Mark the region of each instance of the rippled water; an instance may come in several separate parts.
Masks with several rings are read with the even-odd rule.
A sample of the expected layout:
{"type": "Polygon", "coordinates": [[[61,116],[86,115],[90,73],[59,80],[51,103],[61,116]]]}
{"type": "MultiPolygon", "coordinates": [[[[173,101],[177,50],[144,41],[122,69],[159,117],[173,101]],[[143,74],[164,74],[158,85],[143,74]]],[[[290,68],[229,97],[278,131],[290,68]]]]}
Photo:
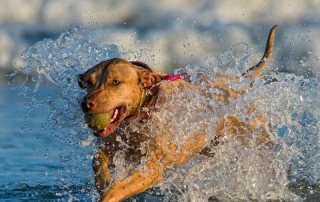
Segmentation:
{"type": "MultiPolygon", "coordinates": [[[[214,139],[216,124],[223,114],[234,115],[242,122],[247,123],[261,114],[269,124],[268,131],[273,135],[274,147],[259,149],[254,146],[246,147],[237,140],[229,140],[213,148],[215,156],[210,158],[200,155],[180,169],[167,171],[164,181],[149,193],[140,194],[135,200],[183,201],[197,201],[218,200],[222,201],[257,200],[261,201],[272,200],[301,201],[306,196],[309,201],[315,201],[319,195],[320,173],[320,135],[319,128],[320,112],[319,107],[320,93],[319,78],[306,78],[284,73],[271,73],[254,81],[251,90],[238,99],[233,100],[227,105],[214,101],[212,97],[212,93],[223,93],[214,88],[207,88],[210,83],[203,82],[199,84],[205,93],[191,89],[167,98],[169,104],[174,102],[175,108],[170,111],[164,106],[159,112],[153,114],[160,122],[148,122],[150,136],[161,129],[164,122],[174,135],[172,140],[179,145],[186,140],[180,138],[184,131],[198,131],[203,124],[210,126],[206,129],[209,140],[214,139]],[[253,114],[243,113],[248,107],[248,103],[253,103],[256,109],[253,114]],[[290,178],[287,177],[290,169],[290,178]]],[[[0,188],[5,198],[33,199],[37,200],[41,198],[61,200],[96,200],[98,196],[93,186],[90,161],[92,154],[98,143],[83,122],[82,113],[79,109],[79,102],[84,93],[77,86],[77,75],[100,61],[115,57],[122,57],[116,45],[98,45],[77,30],[62,34],[57,40],[44,40],[31,47],[23,54],[26,64],[20,71],[25,75],[26,83],[17,85],[14,74],[10,86],[26,97],[27,104],[20,104],[21,109],[28,111],[26,118],[19,121],[23,128],[14,130],[13,142],[4,147],[10,149],[10,145],[15,145],[20,137],[26,137],[30,143],[30,153],[26,164],[21,165],[23,169],[16,163],[20,160],[19,148],[12,149],[14,153],[5,165],[11,169],[12,174],[5,174],[5,180],[0,188]],[[23,174],[24,169],[36,171],[31,179],[23,174]],[[44,82],[47,78],[52,85],[44,89],[44,82]],[[36,119],[38,114],[42,120],[36,119]]],[[[213,82],[218,74],[239,77],[246,67],[251,50],[242,44],[217,57],[211,56],[205,61],[208,65],[201,67],[192,64],[176,71],[190,73],[192,82],[196,83],[206,74],[213,82]]],[[[121,152],[116,157],[117,173],[123,177],[128,173],[119,166],[131,166],[121,159],[121,152]]],[[[229,85],[236,89],[249,85],[253,80],[243,79],[238,83],[229,82],[229,85]]],[[[132,122],[128,129],[142,131],[146,129],[132,122]]],[[[4,132],[9,137],[12,130],[4,132]]]]}
{"type": "MultiPolygon", "coordinates": [[[[13,91],[7,88],[0,88],[0,89],[1,94],[0,99],[1,112],[0,117],[1,125],[0,130],[1,134],[0,139],[0,197],[1,201],[39,201],[60,200],[65,201],[69,199],[91,199],[94,194],[92,194],[92,181],[90,165],[91,165],[91,150],[85,150],[79,146],[78,141],[71,142],[67,140],[67,137],[60,137],[54,128],[47,128],[45,123],[49,113],[49,108],[41,106],[35,106],[27,99],[13,91]],[[76,159],[82,165],[79,164],[72,159],[76,159]],[[76,174],[72,171],[79,169],[76,174]],[[81,177],[75,175],[80,173],[81,177]]],[[[56,95],[57,90],[49,87],[42,87],[38,89],[38,94],[44,97],[56,95]]]]}

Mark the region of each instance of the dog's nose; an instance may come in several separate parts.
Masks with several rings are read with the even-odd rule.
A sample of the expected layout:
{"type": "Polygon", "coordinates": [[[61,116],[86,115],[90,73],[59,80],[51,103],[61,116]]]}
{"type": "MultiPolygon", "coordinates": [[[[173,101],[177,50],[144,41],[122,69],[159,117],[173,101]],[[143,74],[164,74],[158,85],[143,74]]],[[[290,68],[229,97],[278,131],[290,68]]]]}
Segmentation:
{"type": "Polygon", "coordinates": [[[95,101],[92,99],[85,97],[84,97],[81,103],[81,109],[85,112],[89,112],[95,105],[95,101]]]}

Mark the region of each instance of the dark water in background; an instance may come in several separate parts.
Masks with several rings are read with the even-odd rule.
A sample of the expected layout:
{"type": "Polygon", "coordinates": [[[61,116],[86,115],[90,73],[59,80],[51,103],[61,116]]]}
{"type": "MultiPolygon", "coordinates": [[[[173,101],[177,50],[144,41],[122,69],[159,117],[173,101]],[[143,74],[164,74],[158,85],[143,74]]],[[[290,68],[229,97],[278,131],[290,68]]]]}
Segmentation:
{"type": "MultiPolygon", "coordinates": [[[[0,201],[60,201],[66,201],[70,199],[75,202],[78,199],[82,201],[91,199],[93,194],[92,191],[92,174],[90,170],[91,161],[90,156],[84,156],[79,163],[85,174],[80,172],[78,176],[72,176],[71,171],[76,168],[72,165],[73,161],[67,162],[75,152],[80,155],[75,157],[76,159],[80,157],[84,149],[79,148],[79,145],[65,142],[50,133],[50,130],[44,129],[42,124],[48,115],[48,111],[44,108],[33,107],[29,114],[28,105],[29,100],[6,87],[0,87],[0,124],[1,122],[0,132],[0,201]],[[28,113],[28,119],[24,116],[28,113]]],[[[49,88],[43,88],[38,91],[44,96],[54,92],[49,88]]]]}

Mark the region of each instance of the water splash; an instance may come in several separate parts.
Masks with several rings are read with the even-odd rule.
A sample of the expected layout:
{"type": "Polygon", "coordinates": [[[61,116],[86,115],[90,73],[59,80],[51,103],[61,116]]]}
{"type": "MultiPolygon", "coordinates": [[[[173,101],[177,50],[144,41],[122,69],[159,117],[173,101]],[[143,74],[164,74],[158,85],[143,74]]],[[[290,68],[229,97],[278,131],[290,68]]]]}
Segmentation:
{"type": "Polygon", "coordinates": [[[78,74],[83,72],[94,65],[103,60],[120,56],[116,45],[98,45],[92,42],[81,34],[82,30],[74,29],[74,30],[61,34],[57,40],[46,39],[37,43],[25,51],[22,56],[25,61],[25,66],[15,72],[12,76],[12,81],[8,84],[16,88],[20,88],[20,92],[25,96],[31,98],[33,104],[43,104],[50,109],[47,123],[49,127],[69,128],[73,129],[77,128],[82,121],[82,114],[79,109],[79,101],[84,93],[77,86],[77,79],[78,74]],[[46,85],[47,79],[57,94],[57,98],[49,96],[44,98],[37,95],[39,87],[46,85]],[[25,78],[21,84],[17,85],[14,79],[19,72],[23,74],[25,78]]]}
{"type": "MultiPolygon", "coordinates": [[[[47,119],[42,124],[42,131],[38,131],[44,135],[52,135],[57,142],[57,145],[64,145],[66,152],[64,155],[60,155],[60,164],[58,180],[60,185],[67,188],[75,184],[92,182],[91,160],[92,156],[92,147],[88,147],[94,142],[89,129],[83,125],[83,115],[79,107],[80,100],[85,92],[78,88],[77,79],[78,74],[84,71],[99,62],[103,60],[119,56],[119,51],[116,45],[98,45],[92,42],[89,38],[82,34],[83,30],[78,29],[74,29],[70,31],[62,34],[56,39],[46,39],[37,43],[26,50],[22,55],[25,61],[25,66],[19,69],[11,75],[9,86],[21,94],[29,99],[28,108],[42,108],[44,113],[47,113],[47,119]]],[[[29,120],[23,128],[28,128],[31,117],[27,114],[25,119],[29,120]]],[[[69,193],[65,193],[65,195],[73,194],[71,188],[69,193]]],[[[27,129],[21,132],[28,134],[27,129]]]]}
{"type": "MultiPolygon", "coordinates": [[[[215,157],[211,159],[206,158],[191,162],[188,166],[173,174],[170,178],[170,184],[163,184],[164,188],[170,189],[174,183],[174,188],[183,191],[178,201],[202,201],[206,201],[213,196],[221,200],[291,200],[302,200],[290,191],[286,185],[291,184],[301,187],[312,184],[319,184],[319,122],[319,111],[309,111],[318,107],[319,93],[319,79],[303,79],[293,75],[275,74],[257,81],[252,90],[240,98],[221,108],[224,113],[235,115],[242,121],[249,124],[247,120],[251,120],[260,113],[264,115],[272,126],[270,129],[272,134],[279,135],[274,137],[276,144],[272,149],[258,149],[254,147],[249,148],[245,147],[238,142],[227,142],[214,148],[215,157]],[[249,114],[243,113],[243,107],[249,103],[253,103],[256,107],[256,114],[249,114]],[[268,84],[268,82],[274,79],[278,80],[268,84]]],[[[221,111],[212,112],[212,116],[217,116],[221,111]]],[[[175,196],[167,196],[169,202],[175,196]]]]}
{"type": "MultiPolygon", "coordinates": [[[[127,129],[131,131],[145,132],[150,135],[154,135],[163,128],[163,123],[173,135],[171,141],[181,146],[189,137],[184,135],[184,139],[180,139],[186,130],[195,132],[201,130],[203,124],[210,125],[206,130],[209,142],[215,138],[215,129],[219,120],[225,115],[232,115],[237,117],[241,122],[246,123],[262,114],[265,120],[270,125],[268,133],[273,134],[274,146],[266,148],[247,147],[236,140],[230,140],[211,148],[216,156],[210,157],[200,155],[180,169],[171,170],[166,173],[166,178],[158,187],[165,201],[204,201],[217,199],[222,201],[255,200],[302,200],[299,196],[290,191],[289,186],[294,186],[300,188],[311,185],[319,186],[320,182],[320,141],[319,130],[320,110],[318,109],[320,97],[319,79],[298,77],[292,74],[280,73],[271,73],[257,79],[240,79],[240,82],[230,82],[229,85],[235,89],[241,89],[246,86],[252,85],[251,89],[239,98],[232,100],[226,105],[213,99],[216,93],[224,93],[215,88],[208,88],[210,82],[215,80],[217,75],[240,76],[247,66],[248,59],[253,51],[244,44],[240,44],[218,57],[208,57],[205,62],[207,66],[190,65],[176,71],[177,74],[186,72],[191,75],[190,79],[192,83],[200,86],[200,92],[193,88],[166,98],[169,105],[173,103],[175,107],[171,110],[164,107],[155,115],[159,121],[150,121],[143,126],[133,121],[127,129]],[[250,114],[242,112],[248,109],[248,103],[252,103],[255,107],[255,112],[250,114]],[[209,79],[203,81],[203,76],[209,79]]],[[[46,106],[49,110],[48,118],[44,126],[57,129],[53,134],[59,139],[70,144],[76,144],[80,142],[85,146],[94,146],[92,138],[87,139],[90,132],[83,123],[82,116],[78,103],[84,94],[77,87],[77,75],[101,61],[120,56],[117,46],[113,45],[98,45],[85,38],[79,30],[74,30],[61,35],[57,40],[46,40],[39,42],[30,48],[23,54],[26,64],[20,71],[26,76],[22,85],[16,87],[21,89],[23,94],[31,99],[31,105],[46,106]],[[37,96],[38,87],[43,86],[46,78],[53,84],[56,94],[45,97],[37,96]],[[29,80],[33,85],[26,85],[29,80]]],[[[81,160],[73,156],[79,156],[80,152],[74,152],[71,158],[64,157],[63,161],[70,161],[68,173],[72,170],[73,166],[79,168],[71,171],[89,176],[90,165],[77,165],[81,160]]],[[[123,161],[123,156],[120,151],[115,158],[116,170],[116,178],[121,179],[128,174],[129,162],[123,161]]],[[[84,158],[91,158],[88,151],[84,158]]]]}

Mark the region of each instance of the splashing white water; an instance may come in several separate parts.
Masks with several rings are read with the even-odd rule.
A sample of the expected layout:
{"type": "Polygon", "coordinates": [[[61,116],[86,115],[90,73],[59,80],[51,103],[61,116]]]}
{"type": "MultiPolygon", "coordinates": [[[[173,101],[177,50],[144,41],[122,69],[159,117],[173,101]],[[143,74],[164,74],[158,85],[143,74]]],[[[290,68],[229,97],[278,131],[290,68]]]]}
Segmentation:
{"type": "MultiPolygon", "coordinates": [[[[288,185],[302,187],[308,185],[320,185],[320,134],[319,130],[320,111],[318,107],[320,98],[320,84],[319,79],[298,77],[292,74],[280,73],[272,73],[255,80],[243,80],[239,83],[229,83],[234,89],[240,89],[254,81],[252,88],[238,99],[232,100],[228,106],[212,100],[213,93],[218,93],[218,89],[212,88],[205,94],[192,89],[167,98],[175,107],[171,110],[163,107],[158,113],[154,114],[160,122],[148,122],[146,127],[132,122],[130,130],[139,130],[143,132],[148,128],[148,132],[151,136],[162,129],[164,122],[173,135],[171,140],[180,145],[185,141],[178,135],[190,131],[198,131],[204,123],[210,126],[206,130],[209,140],[214,139],[217,122],[224,114],[236,116],[239,120],[245,123],[262,114],[265,120],[270,123],[269,132],[274,135],[273,139],[274,143],[273,147],[260,149],[254,147],[246,147],[236,140],[229,140],[212,148],[215,153],[215,157],[198,156],[180,169],[168,171],[165,179],[158,187],[164,195],[164,201],[206,201],[211,198],[224,201],[253,200],[302,200],[289,190],[288,185]],[[256,109],[253,114],[243,113],[249,103],[253,103],[256,109]],[[212,110],[208,110],[208,106],[212,106],[212,110]]],[[[83,123],[82,114],[79,108],[79,102],[84,94],[77,86],[77,75],[101,61],[120,56],[117,46],[113,45],[98,45],[83,37],[79,29],[61,35],[58,39],[41,41],[30,48],[23,54],[26,64],[20,71],[34,84],[30,86],[25,84],[20,86],[25,96],[30,97],[33,104],[45,106],[51,110],[45,126],[57,129],[55,135],[62,139],[80,141],[74,137],[78,135],[85,146],[91,145],[91,138],[86,142],[83,136],[89,132],[83,123]],[[44,98],[37,96],[37,90],[43,83],[45,79],[49,80],[57,91],[56,97],[48,97],[44,98]],[[29,79],[28,75],[37,75],[29,79]]],[[[203,67],[191,65],[176,71],[189,73],[192,82],[197,83],[204,74],[214,81],[217,74],[232,76],[239,76],[245,69],[251,50],[241,44],[218,57],[210,57],[206,59],[207,66],[203,67]]],[[[129,172],[123,169],[128,167],[127,162],[123,161],[121,153],[115,157],[115,163],[117,167],[117,179],[124,176],[129,172]]],[[[202,81],[200,85],[202,90],[206,89],[207,83],[202,81]]]]}
{"type": "MultiPolygon", "coordinates": [[[[167,202],[175,198],[179,201],[207,201],[211,196],[224,201],[245,200],[257,200],[261,201],[278,200],[301,201],[300,197],[292,193],[288,188],[288,184],[302,187],[310,184],[319,185],[320,176],[319,157],[319,120],[320,116],[318,108],[319,104],[319,79],[307,79],[288,74],[272,74],[257,80],[250,91],[231,103],[211,112],[207,112],[211,118],[212,129],[211,138],[218,119],[219,114],[233,115],[248,125],[250,120],[262,113],[271,125],[270,131],[274,136],[275,145],[271,148],[260,149],[253,147],[245,147],[239,142],[230,140],[214,147],[215,158],[199,157],[180,170],[172,172],[167,183],[163,183],[160,188],[164,190],[173,189],[177,190],[171,195],[166,194],[167,202]],[[248,103],[253,103],[256,109],[254,114],[243,113],[248,103]],[[177,191],[179,194],[177,199],[177,191]]],[[[179,123],[175,123],[176,130],[179,130],[179,123]]],[[[182,123],[180,130],[187,128],[182,123]]],[[[187,113],[192,113],[189,106],[187,113]]],[[[193,107],[196,103],[189,102],[193,107]]],[[[198,100],[195,94],[194,99],[198,100]]]]}

